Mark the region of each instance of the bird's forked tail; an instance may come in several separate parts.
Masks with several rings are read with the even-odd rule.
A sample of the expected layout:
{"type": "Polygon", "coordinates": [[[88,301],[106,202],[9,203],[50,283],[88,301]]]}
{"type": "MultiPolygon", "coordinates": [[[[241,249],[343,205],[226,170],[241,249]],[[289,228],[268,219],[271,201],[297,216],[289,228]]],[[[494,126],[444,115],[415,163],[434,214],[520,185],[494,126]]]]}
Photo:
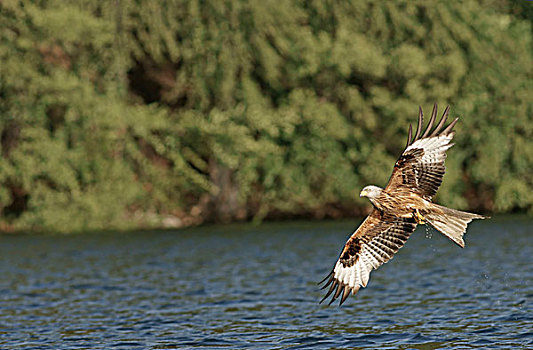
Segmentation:
{"type": "Polygon", "coordinates": [[[466,232],[467,226],[473,219],[484,219],[489,217],[448,208],[432,203],[432,206],[430,212],[424,216],[428,223],[462,248],[465,244],[463,238],[464,233],[466,232]]]}

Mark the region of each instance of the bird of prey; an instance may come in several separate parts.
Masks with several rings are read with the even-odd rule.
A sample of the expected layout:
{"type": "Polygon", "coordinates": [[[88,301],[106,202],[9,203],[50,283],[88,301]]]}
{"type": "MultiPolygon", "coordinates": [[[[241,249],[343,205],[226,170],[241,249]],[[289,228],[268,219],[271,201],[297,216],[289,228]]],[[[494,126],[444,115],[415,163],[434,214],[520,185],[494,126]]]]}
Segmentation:
{"type": "Polygon", "coordinates": [[[409,127],[407,144],[404,151],[395,164],[392,174],[385,188],[370,185],[363,188],[359,197],[367,197],[373,205],[373,210],[348,240],[330,274],[320,283],[324,283],[323,289],[329,286],[327,293],[320,303],[333,293],[330,304],[340,296],[340,306],[352,292],[354,296],[361,287],[366,287],[369,279],[370,272],[390,260],[397,251],[403,246],[418,225],[427,223],[458,245],[464,247],[463,235],[469,223],[474,219],[483,219],[487,217],[441,206],[432,202],[432,198],[436,193],[444,177],[446,152],[452,145],[451,141],[455,133],[453,129],[459,118],[457,118],[444,128],[449,112],[449,106],[447,106],[437,126],[433,128],[437,114],[437,106],[435,103],[428,125],[423,133],[423,109],[419,107],[418,125],[414,137],[411,124],[409,127]]]}

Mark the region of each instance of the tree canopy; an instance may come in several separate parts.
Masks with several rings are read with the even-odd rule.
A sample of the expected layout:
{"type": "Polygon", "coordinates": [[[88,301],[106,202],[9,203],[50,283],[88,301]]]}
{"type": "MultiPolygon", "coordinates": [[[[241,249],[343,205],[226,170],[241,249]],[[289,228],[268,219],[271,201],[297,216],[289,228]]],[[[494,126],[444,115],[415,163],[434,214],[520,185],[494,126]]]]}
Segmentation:
{"type": "Polygon", "coordinates": [[[451,114],[460,117],[454,146],[448,154],[446,175],[436,201],[456,208],[492,213],[533,212],[533,13],[530,2],[503,0],[469,0],[462,2],[395,1],[378,3],[368,0],[340,1],[131,1],[29,1],[3,0],[0,5],[0,229],[70,231],[192,225],[208,221],[261,220],[265,218],[311,217],[315,218],[353,216],[364,213],[369,204],[356,196],[365,184],[384,185],[404,145],[409,123],[415,123],[419,105],[429,112],[433,103],[452,105],[451,114]]]}

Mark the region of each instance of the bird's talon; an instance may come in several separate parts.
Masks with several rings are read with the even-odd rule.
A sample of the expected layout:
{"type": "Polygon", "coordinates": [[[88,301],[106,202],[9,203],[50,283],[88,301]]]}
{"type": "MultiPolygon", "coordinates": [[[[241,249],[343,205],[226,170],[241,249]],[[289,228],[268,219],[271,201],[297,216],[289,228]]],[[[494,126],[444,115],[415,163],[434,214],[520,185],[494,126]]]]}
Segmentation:
{"type": "Polygon", "coordinates": [[[418,225],[419,224],[425,224],[425,217],[421,215],[419,211],[417,209],[414,214],[414,218],[418,225]]]}

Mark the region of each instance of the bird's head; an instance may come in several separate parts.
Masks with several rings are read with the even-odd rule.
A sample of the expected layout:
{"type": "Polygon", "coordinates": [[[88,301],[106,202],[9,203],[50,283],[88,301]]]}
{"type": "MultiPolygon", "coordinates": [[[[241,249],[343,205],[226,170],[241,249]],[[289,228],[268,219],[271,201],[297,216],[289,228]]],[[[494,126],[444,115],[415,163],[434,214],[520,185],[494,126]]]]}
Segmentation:
{"type": "Polygon", "coordinates": [[[364,187],[360,193],[360,197],[366,197],[370,199],[373,199],[380,195],[382,188],[373,185],[369,185],[369,186],[364,187]]]}

